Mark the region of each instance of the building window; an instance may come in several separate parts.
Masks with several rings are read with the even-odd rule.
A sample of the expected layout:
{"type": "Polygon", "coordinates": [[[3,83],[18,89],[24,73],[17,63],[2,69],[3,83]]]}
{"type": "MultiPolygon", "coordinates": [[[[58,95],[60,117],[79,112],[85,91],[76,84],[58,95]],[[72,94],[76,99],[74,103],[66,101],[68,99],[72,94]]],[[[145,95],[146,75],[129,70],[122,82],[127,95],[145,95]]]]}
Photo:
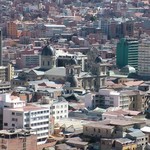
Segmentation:
{"type": "Polygon", "coordinates": [[[15,115],[15,112],[12,112],[12,115],[15,115]]]}
{"type": "Polygon", "coordinates": [[[19,119],[15,118],[12,118],[12,121],[17,121],[19,119]]]}
{"type": "Polygon", "coordinates": [[[101,131],[99,128],[98,130],[99,134],[101,131]]]}
{"type": "Polygon", "coordinates": [[[44,60],[43,62],[43,67],[44,65],[44,60]]]}
{"type": "Polygon", "coordinates": [[[48,60],[48,65],[49,67],[50,63],[48,60]]]}
{"type": "Polygon", "coordinates": [[[12,124],[13,127],[15,127],[15,124],[12,124]]]}
{"type": "Polygon", "coordinates": [[[29,127],[29,124],[27,124],[23,126],[28,127],[29,127]]]}
{"type": "Polygon", "coordinates": [[[16,116],[22,116],[22,113],[16,113],[16,116]]]}
{"type": "Polygon", "coordinates": [[[94,133],[96,131],[95,127],[94,129],[94,133]]]}
{"type": "Polygon", "coordinates": [[[8,126],[8,123],[4,123],[4,126],[8,126]]]}

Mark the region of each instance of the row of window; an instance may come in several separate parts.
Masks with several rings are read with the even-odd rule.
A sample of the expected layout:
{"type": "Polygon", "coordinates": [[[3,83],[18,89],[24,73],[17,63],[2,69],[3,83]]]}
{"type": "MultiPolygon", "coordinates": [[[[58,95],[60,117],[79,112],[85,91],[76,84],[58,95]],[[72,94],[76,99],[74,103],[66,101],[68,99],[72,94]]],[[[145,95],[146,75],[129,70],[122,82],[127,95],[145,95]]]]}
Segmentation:
{"type": "Polygon", "coordinates": [[[50,128],[46,127],[43,127],[45,128],[39,128],[35,129],[38,131],[47,130],[50,128]]]}
{"type": "MultiPolygon", "coordinates": [[[[97,133],[101,133],[101,129],[98,129],[98,131],[94,128],[93,127],[93,131],[97,133]]],[[[88,129],[89,128],[85,127],[85,130],[88,131],[88,129]]],[[[106,128],[106,134],[108,134],[108,130],[106,128]]],[[[103,131],[104,133],[104,130],[103,131]]]]}
{"type": "Polygon", "coordinates": [[[59,116],[53,117],[56,119],[67,118],[67,115],[63,116],[65,117],[61,116],[59,116]]]}
{"type": "Polygon", "coordinates": [[[18,119],[16,118],[12,118],[12,121],[16,121],[17,123],[18,119]]]}
{"type": "MultiPolygon", "coordinates": [[[[32,112],[31,115],[41,114],[45,113],[49,113],[49,110],[46,110],[44,111],[32,112]]],[[[25,116],[29,116],[29,113],[25,113],[25,116]]]]}
{"type": "Polygon", "coordinates": [[[51,109],[55,109],[55,108],[59,109],[60,108],[67,108],[67,105],[58,105],[50,107],[51,109]]]}
{"type": "Polygon", "coordinates": [[[66,113],[67,113],[67,110],[63,110],[65,111],[62,110],[60,111],[55,111],[57,112],[53,111],[52,114],[53,114],[66,113]]]}
{"type": "Polygon", "coordinates": [[[49,124],[49,122],[47,120],[46,122],[36,123],[31,124],[31,126],[36,126],[49,124]]]}
{"type": "Polygon", "coordinates": [[[12,115],[21,116],[22,116],[22,113],[16,112],[17,113],[13,112],[12,111],[12,115]]]}
{"type": "MultiPolygon", "coordinates": [[[[4,123],[4,126],[8,126],[8,123],[4,123]]],[[[15,127],[15,124],[10,125],[13,127],[15,127]]]]}
{"type": "Polygon", "coordinates": [[[32,118],[32,121],[41,120],[49,118],[49,116],[45,116],[43,117],[38,117],[32,118]]]}
{"type": "Polygon", "coordinates": [[[46,133],[37,134],[37,136],[43,136],[48,135],[48,132],[44,132],[46,133]]]}

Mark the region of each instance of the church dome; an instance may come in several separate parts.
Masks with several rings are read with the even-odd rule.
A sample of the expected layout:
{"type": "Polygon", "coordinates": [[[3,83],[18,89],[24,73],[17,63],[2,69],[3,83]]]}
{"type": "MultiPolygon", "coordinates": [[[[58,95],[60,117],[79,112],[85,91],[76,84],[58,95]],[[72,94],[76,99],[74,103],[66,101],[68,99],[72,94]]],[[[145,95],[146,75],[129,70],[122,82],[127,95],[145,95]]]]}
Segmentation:
{"type": "Polygon", "coordinates": [[[41,55],[44,56],[55,56],[55,50],[52,46],[48,45],[46,45],[43,49],[41,55]]]}
{"type": "Polygon", "coordinates": [[[97,56],[95,60],[95,63],[102,63],[103,61],[104,60],[100,57],[102,56],[97,56]]]}

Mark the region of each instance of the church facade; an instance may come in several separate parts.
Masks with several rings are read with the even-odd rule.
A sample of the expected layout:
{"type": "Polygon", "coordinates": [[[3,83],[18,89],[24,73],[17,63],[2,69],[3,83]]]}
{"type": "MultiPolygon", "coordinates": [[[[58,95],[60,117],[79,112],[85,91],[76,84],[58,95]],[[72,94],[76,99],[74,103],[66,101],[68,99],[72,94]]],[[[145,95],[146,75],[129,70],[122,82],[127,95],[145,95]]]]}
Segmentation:
{"type": "MultiPolygon", "coordinates": [[[[40,67],[37,67],[29,70],[21,71],[18,77],[19,78],[13,79],[12,83],[15,83],[17,80],[17,87],[18,85],[22,85],[29,81],[34,80],[39,80],[45,78],[47,78],[49,71],[51,74],[49,76],[53,74],[54,70],[56,71],[54,75],[53,76],[55,75],[55,77],[59,76],[61,80],[62,83],[69,83],[69,87],[72,88],[83,88],[86,90],[97,91],[101,88],[105,87],[105,84],[107,76],[107,64],[105,64],[100,56],[95,57],[97,58],[93,58],[94,60],[89,62],[89,67],[90,65],[88,72],[83,72],[81,68],[81,65],[78,65],[78,63],[76,59],[75,58],[71,58],[63,68],[61,67],[56,67],[56,51],[52,46],[48,45],[46,45],[43,49],[41,53],[41,61],[40,67]]],[[[54,78],[49,78],[52,79],[54,78]]]]}

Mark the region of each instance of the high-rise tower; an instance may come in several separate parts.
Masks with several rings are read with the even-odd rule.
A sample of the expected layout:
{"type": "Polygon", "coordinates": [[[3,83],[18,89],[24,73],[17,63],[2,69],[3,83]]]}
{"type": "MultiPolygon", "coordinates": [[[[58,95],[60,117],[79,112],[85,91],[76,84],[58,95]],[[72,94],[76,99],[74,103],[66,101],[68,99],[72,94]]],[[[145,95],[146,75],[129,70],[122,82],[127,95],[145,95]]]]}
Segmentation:
{"type": "Polygon", "coordinates": [[[124,66],[129,65],[133,67],[137,70],[138,66],[138,44],[139,44],[137,39],[129,38],[124,38],[120,39],[120,40],[117,45],[117,49],[116,53],[118,54],[116,54],[117,60],[116,58],[116,63],[119,68],[123,68],[124,66]]]}
{"type": "Polygon", "coordinates": [[[0,66],[2,66],[2,30],[0,28],[0,66]]]}

